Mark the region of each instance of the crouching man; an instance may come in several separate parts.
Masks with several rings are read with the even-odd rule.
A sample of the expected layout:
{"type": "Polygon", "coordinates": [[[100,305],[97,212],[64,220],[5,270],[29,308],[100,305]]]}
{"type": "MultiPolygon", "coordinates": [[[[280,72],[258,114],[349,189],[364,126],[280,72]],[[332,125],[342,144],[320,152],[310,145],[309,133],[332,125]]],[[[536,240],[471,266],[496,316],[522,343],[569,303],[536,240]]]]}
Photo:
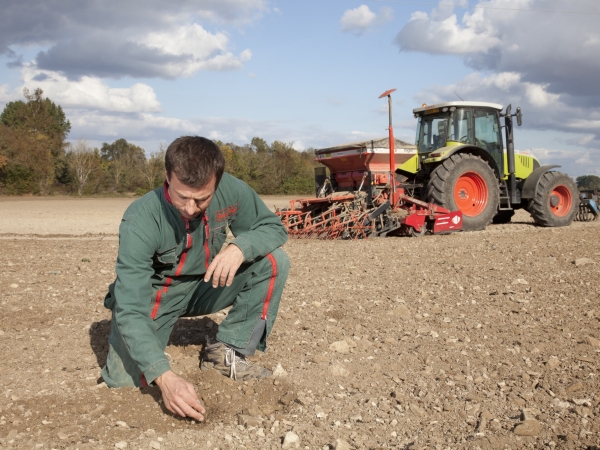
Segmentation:
{"type": "Polygon", "coordinates": [[[112,312],[112,326],[109,338],[109,352],[102,376],[108,387],[143,386],[153,383],[159,386],[166,408],[172,413],[202,421],[205,411],[192,384],[172,372],[165,351],[171,333],[178,318],[211,314],[231,306],[229,313],[220,325],[215,342],[207,345],[202,356],[201,366],[215,368],[224,375],[240,380],[270,376],[270,371],[250,363],[247,357],[253,355],[256,349],[264,351],[277,314],[279,303],[289,270],[289,258],[279,247],[287,241],[287,234],[279,218],[271,212],[248,185],[224,172],[224,158],[218,146],[207,138],[187,136],[176,139],[168,148],[165,157],[166,179],[164,186],[133,202],[124,214],[119,231],[119,248],[116,266],[116,280],[110,287],[104,303],[112,312]],[[221,251],[229,228],[236,239],[221,251]]]}

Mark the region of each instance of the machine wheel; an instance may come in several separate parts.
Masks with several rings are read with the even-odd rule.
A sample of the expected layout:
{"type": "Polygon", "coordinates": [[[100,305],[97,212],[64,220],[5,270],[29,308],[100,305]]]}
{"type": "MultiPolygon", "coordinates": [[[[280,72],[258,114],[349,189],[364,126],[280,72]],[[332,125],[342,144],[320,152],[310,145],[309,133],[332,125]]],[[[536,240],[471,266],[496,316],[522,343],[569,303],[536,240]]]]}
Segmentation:
{"type": "Polygon", "coordinates": [[[410,227],[410,236],[413,237],[420,237],[426,234],[427,229],[426,224],[424,224],[422,229],[420,232],[415,229],[414,227],[410,227]]]}
{"type": "Polygon", "coordinates": [[[452,211],[460,210],[463,214],[463,231],[484,230],[497,213],[499,201],[499,189],[497,179],[491,167],[483,160],[477,156],[465,153],[460,153],[452,155],[432,171],[427,186],[427,197],[428,201],[438,204],[452,211]]]}
{"type": "Polygon", "coordinates": [[[556,227],[567,226],[571,224],[577,212],[579,203],[579,196],[577,187],[571,178],[566,174],[559,172],[546,172],[540,179],[538,183],[536,195],[531,205],[530,212],[536,224],[545,227],[556,227]]]}
{"type": "Polygon", "coordinates": [[[512,217],[514,216],[515,212],[514,210],[500,210],[493,218],[493,223],[496,224],[506,224],[510,222],[512,217]]]}

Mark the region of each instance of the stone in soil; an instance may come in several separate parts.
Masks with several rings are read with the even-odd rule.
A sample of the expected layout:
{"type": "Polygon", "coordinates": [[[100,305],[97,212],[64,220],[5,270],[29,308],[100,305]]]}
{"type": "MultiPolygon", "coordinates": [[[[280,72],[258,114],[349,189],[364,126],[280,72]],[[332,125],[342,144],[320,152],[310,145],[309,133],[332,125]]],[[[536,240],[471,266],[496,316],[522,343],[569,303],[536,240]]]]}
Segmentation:
{"type": "Polygon", "coordinates": [[[528,419],[516,426],[514,430],[514,434],[518,436],[538,436],[541,431],[541,423],[534,419],[528,419]]]}
{"type": "Polygon", "coordinates": [[[341,340],[343,341],[337,341],[332,343],[328,348],[332,351],[338,352],[336,353],[346,354],[350,353],[350,348],[348,344],[345,340],[341,340]]]}
{"type": "Polygon", "coordinates": [[[584,266],[589,264],[593,264],[595,263],[592,259],[588,258],[579,258],[575,260],[574,259],[573,264],[577,267],[579,267],[584,266]]]}
{"type": "Polygon", "coordinates": [[[340,377],[348,377],[350,373],[342,364],[338,363],[331,365],[330,368],[330,373],[335,376],[340,377]]]}
{"type": "Polygon", "coordinates": [[[284,377],[288,375],[287,371],[282,367],[281,363],[278,363],[276,367],[273,369],[272,376],[277,378],[278,377],[284,377]]]}
{"type": "Polygon", "coordinates": [[[300,440],[299,436],[295,433],[291,431],[287,432],[283,440],[282,448],[283,450],[300,448],[300,440]]]}
{"type": "Polygon", "coordinates": [[[548,360],[546,364],[549,369],[553,369],[557,368],[560,364],[560,360],[555,356],[551,356],[548,360]]]}

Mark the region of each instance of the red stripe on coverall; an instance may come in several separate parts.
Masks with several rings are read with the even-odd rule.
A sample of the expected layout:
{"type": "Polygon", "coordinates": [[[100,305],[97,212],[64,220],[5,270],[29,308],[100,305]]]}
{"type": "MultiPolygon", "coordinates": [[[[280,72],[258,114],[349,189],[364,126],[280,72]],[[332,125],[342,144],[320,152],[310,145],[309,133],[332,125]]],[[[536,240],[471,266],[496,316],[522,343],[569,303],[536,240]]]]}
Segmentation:
{"type": "Polygon", "coordinates": [[[273,292],[276,278],[277,274],[277,268],[276,261],[272,254],[268,254],[267,257],[271,264],[271,276],[267,293],[264,303],[263,308],[261,319],[266,320],[269,305],[273,292]]]}
{"type": "MultiPolygon", "coordinates": [[[[186,259],[188,251],[192,246],[192,237],[190,231],[190,221],[185,219],[184,220],[186,228],[186,245],[183,251],[178,265],[175,273],[175,277],[180,275],[185,264],[186,259]]],[[[171,277],[168,277],[165,282],[165,286],[157,292],[154,307],[151,314],[151,318],[155,320],[161,301],[162,297],[167,291],[173,280],[171,277]]]]}
{"type": "Polygon", "coordinates": [[[203,220],[205,227],[205,240],[204,245],[205,255],[205,264],[207,271],[209,266],[210,260],[210,249],[209,245],[210,229],[208,221],[207,215],[208,214],[204,213],[203,220]]]}

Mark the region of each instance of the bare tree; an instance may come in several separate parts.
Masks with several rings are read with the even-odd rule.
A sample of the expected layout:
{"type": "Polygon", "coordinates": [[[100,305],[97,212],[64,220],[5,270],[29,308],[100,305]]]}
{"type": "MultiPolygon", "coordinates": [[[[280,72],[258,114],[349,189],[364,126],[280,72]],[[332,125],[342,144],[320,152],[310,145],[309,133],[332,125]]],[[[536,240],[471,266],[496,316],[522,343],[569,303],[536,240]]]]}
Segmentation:
{"type": "Polygon", "coordinates": [[[71,145],[70,149],[67,153],[67,157],[68,165],[77,187],[77,195],[81,196],[83,191],[89,180],[91,175],[99,168],[99,156],[97,152],[88,145],[87,141],[80,139],[75,145],[71,145]]]}
{"type": "Polygon", "coordinates": [[[159,151],[151,153],[149,158],[145,162],[142,168],[142,172],[147,183],[148,190],[152,190],[156,187],[156,183],[159,178],[163,175],[164,169],[165,148],[162,142],[160,145],[159,151]]]}

